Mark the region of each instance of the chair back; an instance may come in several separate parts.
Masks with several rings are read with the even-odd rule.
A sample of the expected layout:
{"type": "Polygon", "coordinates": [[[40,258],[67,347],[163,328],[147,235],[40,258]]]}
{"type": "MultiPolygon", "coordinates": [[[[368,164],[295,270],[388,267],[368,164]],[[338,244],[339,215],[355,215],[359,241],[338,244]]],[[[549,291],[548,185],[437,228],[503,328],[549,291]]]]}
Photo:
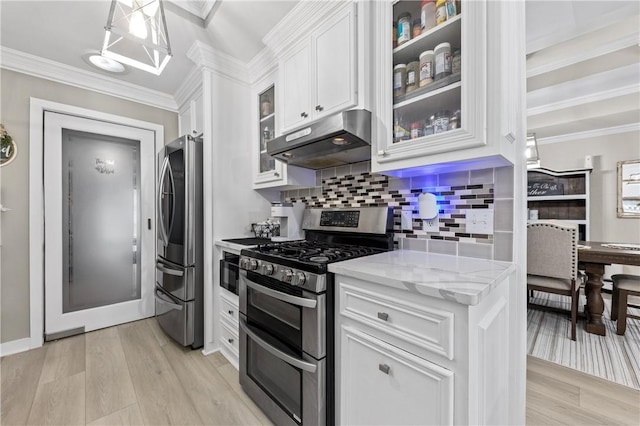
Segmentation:
{"type": "Polygon", "coordinates": [[[577,273],[577,226],[573,223],[553,221],[539,221],[527,225],[527,274],[563,279],[576,279],[577,273]]]}

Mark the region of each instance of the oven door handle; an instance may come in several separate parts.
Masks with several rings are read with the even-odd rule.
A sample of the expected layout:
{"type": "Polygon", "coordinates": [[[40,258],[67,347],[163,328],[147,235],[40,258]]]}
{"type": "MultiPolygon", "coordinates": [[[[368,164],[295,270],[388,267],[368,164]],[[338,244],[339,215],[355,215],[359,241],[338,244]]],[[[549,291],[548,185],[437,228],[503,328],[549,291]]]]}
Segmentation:
{"type": "Polygon", "coordinates": [[[255,283],[247,279],[246,281],[246,285],[256,291],[260,292],[269,296],[287,303],[303,307],[315,309],[317,305],[317,301],[312,299],[308,299],[291,295],[274,290],[268,288],[261,285],[255,283]]]}
{"type": "Polygon", "coordinates": [[[275,348],[259,337],[251,330],[247,324],[245,319],[241,317],[239,320],[239,324],[241,328],[253,341],[279,359],[295,367],[311,373],[316,373],[317,367],[315,364],[309,363],[289,355],[282,351],[275,348]]]}

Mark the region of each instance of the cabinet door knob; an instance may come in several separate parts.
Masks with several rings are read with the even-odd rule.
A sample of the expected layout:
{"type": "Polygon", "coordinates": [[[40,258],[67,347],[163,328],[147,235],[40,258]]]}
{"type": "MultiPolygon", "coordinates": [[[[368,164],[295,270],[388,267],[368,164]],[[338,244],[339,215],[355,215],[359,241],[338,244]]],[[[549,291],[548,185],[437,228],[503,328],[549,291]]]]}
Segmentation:
{"type": "Polygon", "coordinates": [[[378,312],[377,315],[378,318],[385,321],[388,321],[388,317],[389,317],[387,313],[382,312],[378,312]]]}
{"type": "Polygon", "coordinates": [[[387,374],[387,376],[390,372],[390,367],[386,364],[379,364],[379,370],[385,374],[387,374]]]}
{"type": "Polygon", "coordinates": [[[228,310],[229,315],[233,315],[233,310],[228,310]]]}
{"type": "Polygon", "coordinates": [[[281,176],[280,175],[278,172],[274,172],[274,176],[277,177],[281,176]]]}
{"type": "Polygon", "coordinates": [[[315,110],[320,112],[323,111],[324,108],[320,105],[317,105],[315,108],[315,110]]]}
{"type": "Polygon", "coordinates": [[[303,118],[307,118],[308,116],[309,115],[305,112],[303,112],[299,115],[303,118]]]}
{"type": "Polygon", "coordinates": [[[229,343],[233,344],[234,340],[235,339],[229,338],[228,341],[229,343]]]}

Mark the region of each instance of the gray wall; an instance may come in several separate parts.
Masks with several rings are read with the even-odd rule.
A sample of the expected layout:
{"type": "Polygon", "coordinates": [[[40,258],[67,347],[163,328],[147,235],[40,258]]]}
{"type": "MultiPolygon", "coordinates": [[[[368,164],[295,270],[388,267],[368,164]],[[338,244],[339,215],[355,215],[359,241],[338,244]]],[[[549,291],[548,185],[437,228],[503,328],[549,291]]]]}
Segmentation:
{"type": "Polygon", "coordinates": [[[17,143],[18,155],[12,163],[0,169],[1,179],[1,203],[13,210],[2,214],[2,243],[0,305],[0,343],[30,337],[29,276],[29,206],[28,201],[29,171],[29,127],[30,97],[38,98],[159,124],[164,126],[165,142],[173,139],[178,136],[178,117],[176,113],[30,76],[2,69],[0,73],[0,120],[17,143]]]}
{"type": "Polygon", "coordinates": [[[640,159],[640,132],[629,133],[564,142],[539,145],[539,154],[542,167],[554,170],[562,170],[584,168],[584,157],[590,154],[593,158],[593,169],[590,179],[590,239],[596,241],[613,241],[623,243],[640,243],[640,218],[618,218],[616,213],[617,179],[617,162],[627,160],[635,160],[640,159]]]}

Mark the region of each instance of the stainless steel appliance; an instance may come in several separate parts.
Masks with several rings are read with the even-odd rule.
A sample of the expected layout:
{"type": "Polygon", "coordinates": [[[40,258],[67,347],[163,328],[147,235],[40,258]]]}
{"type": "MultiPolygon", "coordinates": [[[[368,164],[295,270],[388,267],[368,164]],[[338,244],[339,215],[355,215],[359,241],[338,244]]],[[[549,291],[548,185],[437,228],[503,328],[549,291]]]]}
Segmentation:
{"type": "Polygon", "coordinates": [[[393,224],[391,209],[386,207],[327,209],[306,209],[302,226],[306,232],[306,240],[266,244],[241,251],[240,266],[240,383],[244,390],[276,425],[321,425],[334,424],[334,276],[326,270],[329,263],[377,253],[393,249],[393,224]]]}
{"type": "Polygon", "coordinates": [[[225,252],[223,257],[220,261],[220,286],[237,295],[238,294],[239,272],[239,255],[225,252]]]}
{"type": "Polygon", "coordinates": [[[203,346],[204,330],[203,295],[203,241],[202,138],[186,135],[166,145],[158,156],[160,174],[157,199],[158,222],[155,301],[156,309],[156,318],[161,328],[170,336],[184,346],[190,346],[194,349],[203,346]]]}
{"type": "Polygon", "coordinates": [[[356,109],[341,112],[324,118],[302,129],[288,133],[267,142],[267,153],[289,164],[312,169],[320,169],[368,160],[371,156],[371,112],[363,109],[356,109]]]}

